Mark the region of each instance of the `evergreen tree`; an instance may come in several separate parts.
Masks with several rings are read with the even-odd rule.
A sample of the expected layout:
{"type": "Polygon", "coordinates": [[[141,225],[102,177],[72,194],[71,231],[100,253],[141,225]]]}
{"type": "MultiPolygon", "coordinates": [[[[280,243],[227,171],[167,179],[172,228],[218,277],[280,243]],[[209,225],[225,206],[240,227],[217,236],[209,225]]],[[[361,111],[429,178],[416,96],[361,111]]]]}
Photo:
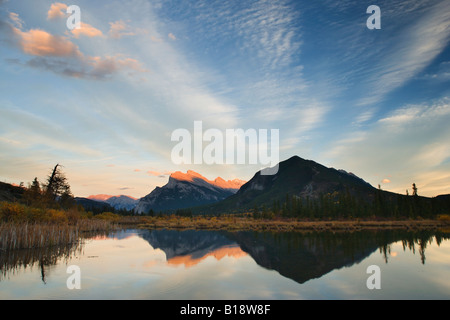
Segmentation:
{"type": "Polygon", "coordinates": [[[70,185],[68,183],[65,174],[61,171],[59,163],[54,168],[49,176],[45,185],[45,192],[51,199],[56,200],[60,197],[65,196],[71,196],[72,194],[70,189],[70,185]]]}
{"type": "Polygon", "coordinates": [[[44,195],[48,205],[57,204],[65,208],[69,208],[75,204],[71,190],[66,177],[60,168],[62,167],[58,163],[53,169],[50,175],[48,176],[46,184],[44,184],[44,195]]]}
{"type": "Polygon", "coordinates": [[[418,195],[417,189],[418,190],[415,183],[413,183],[412,186],[413,194],[411,195],[415,196],[419,196],[418,195]]]}
{"type": "Polygon", "coordinates": [[[24,193],[24,200],[27,205],[35,207],[38,207],[42,205],[42,192],[41,188],[40,183],[36,177],[31,184],[26,190],[24,193]]]}

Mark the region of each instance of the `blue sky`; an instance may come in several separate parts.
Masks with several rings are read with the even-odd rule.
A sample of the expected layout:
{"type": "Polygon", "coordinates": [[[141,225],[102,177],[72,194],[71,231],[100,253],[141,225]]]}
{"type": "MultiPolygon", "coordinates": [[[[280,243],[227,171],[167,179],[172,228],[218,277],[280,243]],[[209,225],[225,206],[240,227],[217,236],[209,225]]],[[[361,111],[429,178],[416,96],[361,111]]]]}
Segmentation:
{"type": "Polygon", "coordinates": [[[408,1],[218,1],[214,0],[186,1],[62,1],[0,0],[0,180],[13,183],[30,182],[35,176],[42,181],[57,162],[63,165],[75,195],[80,196],[103,193],[115,195],[124,194],[140,197],[166,183],[170,172],[192,169],[212,180],[216,177],[250,179],[260,167],[253,165],[175,165],[171,160],[171,133],[178,128],[193,130],[194,121],[202,121],[205,128],[280,129],[280,161],[295,155],[332,167],[345,169],[386,190],[403,193],[415,182],[421,195],[433,196],[450,192],[450,2],[434,0],[408,1]],[[82,28],[74,33],[67,28],[65,8],[70,5],[80,6],[82,28]],[[377,4],[381,11],[381,30],[368,30],[366,7],[377,4]]]}

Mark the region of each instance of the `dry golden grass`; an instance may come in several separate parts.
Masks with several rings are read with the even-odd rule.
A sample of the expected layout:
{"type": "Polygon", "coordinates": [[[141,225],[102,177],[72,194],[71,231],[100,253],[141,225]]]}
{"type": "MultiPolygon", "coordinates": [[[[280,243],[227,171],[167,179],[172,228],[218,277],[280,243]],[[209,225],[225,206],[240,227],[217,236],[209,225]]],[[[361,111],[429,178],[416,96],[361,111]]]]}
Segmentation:
{"type": "Polygon", "coordinates": [[[400,221],[390,220],[385,220],[379,221],[375,220],[371,220],[321,221],[304,221],[293,219],[254,219],[250,217],[225,216],[215,217],[204,216],[182,217],[171,215],[173,216],[151,217],[143,217],[140,226],[141,228],[158,229],[183,229],[221,230],[236,231],[246,230],[261,231],[290,231],[313,230],[321,231],[324,230],[349,231],[353,231],[365,229],[378,229],[382,228],[397,229],[433,229],[446,227],[450,225],[450,221],[430,220],[404,220],[400,221]]]}

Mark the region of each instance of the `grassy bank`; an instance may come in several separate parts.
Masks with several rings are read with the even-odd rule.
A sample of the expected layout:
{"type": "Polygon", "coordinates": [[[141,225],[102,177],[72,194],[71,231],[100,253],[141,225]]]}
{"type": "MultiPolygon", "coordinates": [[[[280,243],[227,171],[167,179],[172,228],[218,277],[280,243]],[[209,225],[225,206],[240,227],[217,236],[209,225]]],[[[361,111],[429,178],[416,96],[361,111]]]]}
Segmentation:
{"type": "Polygon", "coordinates": [[[447,216],[442,216],[434,220],[426,220],[422,219],[410,220],[397,220],[379,219],[355,220],[311,221],[292,219],[255,219],[251,217],[223,216],[218,217],[204,216],[183,217],[173,216],[145,217],[142,218],[142,222],[138,227],[152,229],[172,229],[185,230],[189,229],[202,230],[214,230],[243,231],[247,230],[258,231],[295,231],[310,230],[323,231],[327,230],[346,231],[354,231],[366,229],[438,229],[450,227],[450,218],[447,216]]]}

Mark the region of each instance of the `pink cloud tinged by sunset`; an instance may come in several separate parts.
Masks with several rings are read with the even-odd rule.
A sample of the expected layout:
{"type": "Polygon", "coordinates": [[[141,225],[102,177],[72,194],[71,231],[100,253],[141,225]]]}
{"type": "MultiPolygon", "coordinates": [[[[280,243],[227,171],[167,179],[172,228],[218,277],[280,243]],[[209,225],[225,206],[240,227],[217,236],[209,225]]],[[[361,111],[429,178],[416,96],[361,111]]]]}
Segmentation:
{"type": "Polygon", "coordinates": [[[27,31],[23,31],[13,26],[13,34],[17,37],[19,45],[23,52],[30,55],[39,56],[68,57],[80,57],[82,55],[77,46],[63,36],[56,36],[39,29],[32,29],[27,31]]]}
{"type": "Polygon", "coordinates": [[[163,172],[155,171],[147,171],[147,175],[148,174],[152,176],[158,177],[167,176],[172,174],[172,172],[167,171],[163,172]]]}
{"type": "Polygon", "coordinates": [[[119,39],[124,36],[132,36],[136,34],[133,30],[132,32],[130,28],[124,21],[121,20],[113,22],[110,22],[110,28],[109,33],[110,37],[115,39],[119,39]]]}
{"type": "Polygon", "coordinates": [[[121,56],[120,54],[115,56],[99,57],[87,57],[86,62],[92,66],[92,72],[95,74],[112,74],[124,69],[131,70],[138,72],[147,72],[146,68],[143,68],[141,64],[138,60],[121,56]]]}
{"type": "MultiPolygon", "coordinates": [[[[53,72],[79,78],[102,79],[106,79],[119,72],[124,71],[129,75],[136,73],[141,73],[148,72],[138,60],[124,56],[120,54],[102,57],[98,56],[87,56],[82,53],[77,45],[67,36],[54,35],[46,31],[38,29],[23,30],[24,23],[16,13],[10,13],[9,17],[11,21],[10,26],[11,34],[15,41],[17,46],[26,54],[33,56],[39,57],[40,61],[29,61],[29,65],[46,69],[53,72]],[[52,58],[65,58],[68,65],[61,69],[61,63],[52,58]]],[[[86,23],[82,23],[81,28],[72,30],[72,33],[75,38],[82,36],[92,37],[103,36],[102,32],[86,23]]],[[[49,16],[54,17],[55,8],[51,8],[49,16]]]]}
{"type": "Polygon", "coordinates": [[[71,31],[75,38],[79,38],[80,36],[95,37],[103,36],[103,32],[98,29],[86,23],[82,22],[81,23],[81,28],[78,29],[76,28],[72,30],[71,31]]]}
{"type": "Polygon", "coordinates": [[[47,19],[50,20],[60,18],[64,18],[66,14],[66,11],[68,7],[66,4],[60,3],[53,3],[50,8],[47,14],[47,19]]]}
{"type": "Polygon", "coordinates": [[[18,14],[17,13],[11,12],[9,15],[10,18],[14,23],[17,28],[21,29],[23,28],[23,24],[24,22],[20,19],[18,14]]]}

